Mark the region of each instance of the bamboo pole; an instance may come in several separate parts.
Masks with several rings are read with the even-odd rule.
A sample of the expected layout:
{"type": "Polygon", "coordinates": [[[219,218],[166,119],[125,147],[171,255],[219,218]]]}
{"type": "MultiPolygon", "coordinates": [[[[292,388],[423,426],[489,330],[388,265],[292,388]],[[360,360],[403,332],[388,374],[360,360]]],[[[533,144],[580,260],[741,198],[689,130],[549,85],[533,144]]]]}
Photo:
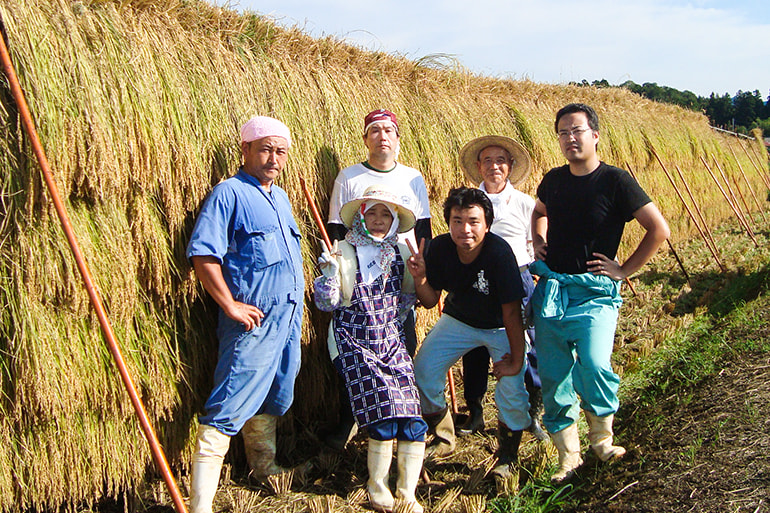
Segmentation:
{"type": "MultiPolygon", "coordinates": [[[[629,287],[632,292],[633,296],[637,296],[638,295],[634,285],[628,276],[627,275],[624,279],[624,280],[629,287]]],[[[619,262],[618,263],[620,266],[619,262]]]]}
{"type": "MultiPolygon", "coordinates": [[[[691,279],[684,266],[679,256],[675,250],[673,245],[669,238],[667,238],[666,241],[670,250],[683,273],[688,283],[692,287],[691,279]]],[[[631,175],[638,184],[639,181],[630,165],[626,161],[626,167],[631,175]]],[[[636,297],[636,292],[632,286],[632,291],[636,297]]]]}
{"type": "Polygon", "coordinates": [[[308,203],[313,217],[318,227],[323,239],[326,244],[329,251],[332,251],[332,244],[315,202],[308,189],[304,179],[301,175],[299,178],[301,187],[308,203]]]}
{"type": "Polygon", "coordinates": [[[746,210],[748,219],[746,220],[749,220],[754,221],[751,217],[750,210],[750,208],[741,190],[740,189],[739,184],[734,175],[732,178],[739,196],[743,205],[746,210]]]}
{"type": "Polygon", "coordinates": [[[702,226],[712,246],[716,250],[717,248],[713,236],[693,193],[681,170],[678,165],[674,165],[691,200],[700,220],[702,226]]]}
{"type": "Polygon", "coordinates": [[[733,210],[739,222],[745,230],[754,243],[756,247],[759,247],[758,243],[754,237],[749,227],[743,223],[743,221],[736,208],[731,202],[729,197],[706,161],[701,155],[700,157],[701,161],[702,161],[713,180],[720,190],[726,200],[733,210]]]}
{"type": "Polygon", "coordinates": [[[764,221],[767,222],[767,218],[764,210],[756,195],[752,186],[742,166],[735,153],[731,144],[728,144],[731,152],[738,166],[740,172],[748,188],[753,199],[755,204],[760,212],[762,216],[764,221]]]}
{"type": "Polygon", "coordinates": [[[691,289],[693,285],[691,279],[684,266],[679,256],[675,250],[672,243],[667,239],[670,250],[683,273],[691,289]]]}
{"type": "Polygon", "coordinates": [[[452,410],[453,415],[457,415],[458,411],[456,391],[454,377],[452,370],[452,368],[450,368],[447,375],[448,381],[448,386],[450,395],[450,399],[452,410]]]}
{"type": "Polygon", "coordinates": [[[737,212],[743,220],[744,224],[751,233],[752,238],[754,238],[754,233],[746,214],[741,209],[740,205],[734,191],[732,189],[726,172],[717,160],[715,156],[712,155],[712,159],[719,172],[722,179],[725,184],[737,212]]]}
{"type": "Polygon", "coordinates": [[[754,160],[753,156],[749,152],[747,148],[743,144],[741,141],[737,141],[746,154],[748,158],[752,165],[758,173],[760,177],[764,182],[766,187],[770,190],[770,179],[767,175],[765,171],[761,170],[754,160]]]}
{"type": "Polygon", "coordinates": [[[6,34],[4,25],[0,31],[0,58],[13,97],[19,110],[19,115],[41,169],[43,177],[82,278],[92,306],[97,316],[106,342],[136,413],[145,438],[149,444],[152,455],[161,473],[177,512],[188,513],[163,451],[124,360],[101,299],[80,248],[65,207],[61,199],[48,161],[37,132],[23,92],[20,86],[6,43],[6,34]]]}
{"type": "Polygon", "coordinates": [[[770,169],[766,166],[770,165],[770,153],[764,145],[764,142],[761,142],[756,139],[751,140],[756,144],[751,146],[752,148],[752,154],[756,154],[757,160],[762,164],[764,169],[767,174],[768,172],[768,177],[770,180],[770,169]]]}
{"type": "MultiPolygon", "coordinates": [[[[447,374],[447,380],[449,391],[452,411],[453,415],[457,415],[458,411],[456,391],[454,377],[451,366],[447,374]]],[[[439,312],[443,312],[443,299],[439,296],[438,308],[439,312]]]]}
{"type": "Polygon", "coordinates": [[[656,158],[681,201],[704,241],[707,247],[710,251],[721,271],[724,272],[727,270],[719,258],[718,253],[714,248],[712,248],[706,236],[695,217],[675,183],[673,178],[652,146],[649,147],[656,158]]]}

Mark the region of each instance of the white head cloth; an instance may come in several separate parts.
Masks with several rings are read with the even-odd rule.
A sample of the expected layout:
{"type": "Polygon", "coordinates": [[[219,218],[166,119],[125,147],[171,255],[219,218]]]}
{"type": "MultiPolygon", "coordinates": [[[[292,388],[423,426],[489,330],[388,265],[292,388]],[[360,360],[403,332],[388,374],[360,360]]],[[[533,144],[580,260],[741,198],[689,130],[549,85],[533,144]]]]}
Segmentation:
{"type": "Polygon", "coordinates": [[[391,214],[393,219],[389,230],[385,237],[375,237],[367,233],[373,244],[361,245],[357,246],[357,257],[363,281],[367,284],[371,283],[377,278],[389,269],[394,251],[382,248],[389,243],[386,240],[395,238],[399,224],[399,217],[393,208],[389,205],[375,201],[370,201],[363,204],[360,213],[362,226],[365,226],[364,214],[375,205],[381,204],[387,207],[391,214]]]}

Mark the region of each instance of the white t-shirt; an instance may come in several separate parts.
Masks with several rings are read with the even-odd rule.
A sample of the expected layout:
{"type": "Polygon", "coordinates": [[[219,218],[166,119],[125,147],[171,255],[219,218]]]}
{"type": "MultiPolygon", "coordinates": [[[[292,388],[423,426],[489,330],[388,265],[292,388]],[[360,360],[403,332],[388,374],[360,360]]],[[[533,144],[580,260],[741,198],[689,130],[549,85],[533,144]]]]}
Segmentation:
{"type": "MultiPolygon", "coordinates": [[[[430,218],[429,201],[426,187],[422,174],[417,170],[399,163],[391,171],[378,171],[359,163],[341,170],[336,178],[330,199],[329,216],[328,223],[344,224],[339,215],[341,207],[346,203],[362,196],[366,189],[373,185],[379,185],[399,196],[402,204],[413,211],[417,220],[430,218]]],[[[406,234],[414,242],[413,230],[406,234]]],[[[400,236],[400,241],[405,238],[400,236]]]]}
{"type": "Polygon", "coordinates": [[[494,211],[494,220],[490,231],[505,239],[511,247],[520,267],[530,263],[534,260],[530,242],[531,232],[530,228],[532,213],[535,206],[535,200],[528,195],[515,189],[508,181],[504,190],[498,194],[491,194],[486,191],[483,183],[478,187],[485,192],[491,200],[494,211]]]}

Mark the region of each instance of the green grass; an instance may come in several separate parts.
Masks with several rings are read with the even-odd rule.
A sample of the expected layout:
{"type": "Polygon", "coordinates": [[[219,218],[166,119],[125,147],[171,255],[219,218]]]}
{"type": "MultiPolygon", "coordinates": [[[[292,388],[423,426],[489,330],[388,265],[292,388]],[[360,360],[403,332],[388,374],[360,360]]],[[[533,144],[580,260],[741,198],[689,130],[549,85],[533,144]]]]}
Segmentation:
{"type": "Polygon", "coordinates": [[[570,484],[559,487],[553,487],[547,478],[540,477],[529,480],[517,495],[508,497],[498,497],[487,502],[487,510],[493,513],[553,513],[562,511],[563,507],[571,502],[571,496],[576,489],[570,484]]]}
{"type": "Polygon", "coordinates": [[[697,454],[701,447],[703,443],[703,439],[699,437],[683,452],[679,455],[680,463],[693,468],[694,464],[695,465],[697,454]]]}
{"type": "MultiPolygon", "coordinates": [[[[730,272],[727,276],[703,269],[693,272],[693,286],[689,287],[683,279],[671,280],[676,271],[663,255],[658,255],[645,272],[634,278],[639,298],[626,297],[616,340],[627,343],[616,349],[615,360],[629,363],[629,347],[641,339],[629,337],[641,326],[651,340],[656,339],[655,334],[663,334],[646,355],[638,356],[622,370],[619,420],[628,417],[630,422],[641,423],[653,433],[665,433],[667,416],[639,414],[674,395],[682,408],[692,400],[691,390],[706,378],[717,373],[737,355],[742,353],[763,354],[770,353],[770,255],[767,225],[759,226],[760,248],[745,245],[744,235],[732,225],[720,228],[717,236],[730,272]],[[677,304],[666,314],[661,313],[667,304],[677,304]]],[[[544,479],[553,471],[552,467],[531,479],[516,497],[492,499],[488,503],[488,510],[495,512],[525,512],[558,511],[561,506],[577,506],[570,487],[554,490],[544,479]]],[[[702,253],[708,251],[699,240],[681,246],[680,254],[686,265],[695,269],[693,262],[709,263],[702,253]]],[[[735,417],[750,424],[759,422],[757,406],[749,398],[736,409],[735,417]]],[[[705,439],[698,438],[680,453],[675,463],[692,466],[705,439]]],[[[720,435],[718,429],[709,443],[719,443],[720,435]]],[[[737,419],[727,419],[722,423],[732,423],[737,419]]]]}

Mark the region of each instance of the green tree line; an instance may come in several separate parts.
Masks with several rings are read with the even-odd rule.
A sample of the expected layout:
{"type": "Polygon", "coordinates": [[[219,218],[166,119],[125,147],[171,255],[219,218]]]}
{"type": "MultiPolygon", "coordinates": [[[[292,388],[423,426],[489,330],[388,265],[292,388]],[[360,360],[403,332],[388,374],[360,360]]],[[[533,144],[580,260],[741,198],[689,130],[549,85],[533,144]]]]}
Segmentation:
{"type": "Polygon", "coordinates": [[[581,86],[610,87],[623,87],[646,98],[663,103],[671,103],[692,110],[702,112],[707,115],[712,125],[745,134],[755,128],[761,128],[764,134],[770,134],[770,94],[765,100],[758,90],[750,91],[738,91],[734,96],[727,93],[721,95],[712,92],[709,97],[699,96],[688,90],[683,91],[670,87],[647,82],[640,85],[630,80],[616,86],[609,83],[605,78],[590,83],[586,80],[573,84],[581,86]]]}

